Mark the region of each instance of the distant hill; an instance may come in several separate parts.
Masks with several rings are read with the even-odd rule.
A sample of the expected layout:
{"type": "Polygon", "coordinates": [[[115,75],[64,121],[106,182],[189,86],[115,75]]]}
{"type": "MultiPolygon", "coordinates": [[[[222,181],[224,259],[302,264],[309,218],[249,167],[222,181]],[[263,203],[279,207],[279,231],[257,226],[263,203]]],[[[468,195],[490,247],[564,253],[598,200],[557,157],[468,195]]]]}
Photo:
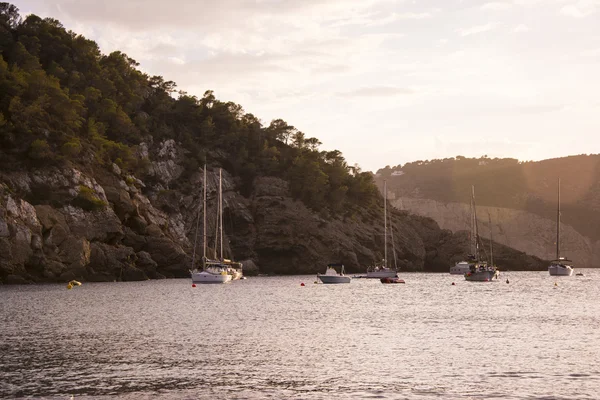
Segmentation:
{"type": "Polygon", "coordinates": [[[467,226],[464,222],[464,214],[470,199],[471,185],[475,186],[477,206],[485,210],[485,221],[487,221],[487,212],[496,212],[497,218],[492,222],[500,227],[494,231],[495,238],[505,234],[505,244],[546,259],[553,252],[557,201],[558,178],[561,180],[561,221],[564,225],[561,229],[570,235],[571,244],[565,243],[573,251],[581,252],[583,258],[590,260],[591,265],[597,265],[600,255],[600,154],[590,154],[551,159],[535,162],[523,162],[509,158],[467,158],[459,156],[447,159],[418,161],[378,170],[375,176],[376,181],[381,190],[385,179],[389,193],[397,207],[435,218],[441,227],[455,230],[467,226]],[[518,234],[530,229],[530,236],[546,235],[544,247],[541,243],[518,243],[531,240],[518,234]],[[512,236],[505,233],[513,228],[512,236]],[[530,252],[535,247],[539,252],[530,252]]]}
{"type": "Polygon", "coordinates": [[[551,159],[535,162],[522,162],[509,158],[467,158],[459,156],[440,160],[415,161],[401,166],[387,167],[377,171],[376,180],[381,188],[383,179],[387,180],[388,189],[398,197],[411,197],[432,199],[442,202],[469,202],[471,184],[476,187],[476,201],[478,205],[508,208],[530,212],[546,218],[555,219],[557,198],[557,179],[561,178],[561,198],[562,222],[572,226],[579,232],[594,239],[600,239],[600,154],[593,154],[551,159]],[[393,174],[394,171],[401,171],[403,175],[393,174]]]}

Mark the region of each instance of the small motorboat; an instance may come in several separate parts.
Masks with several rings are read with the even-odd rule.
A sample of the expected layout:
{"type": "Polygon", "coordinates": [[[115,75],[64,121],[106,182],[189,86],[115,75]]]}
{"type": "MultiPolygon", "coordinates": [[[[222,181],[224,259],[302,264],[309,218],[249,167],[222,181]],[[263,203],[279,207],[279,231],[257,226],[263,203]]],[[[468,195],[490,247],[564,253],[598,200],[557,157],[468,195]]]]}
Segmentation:
{"type": "Polygon", "coordinates": [[[388,284],[400,283],[404,284],[405,282],[404,280],[399,278],[396,276],[394,277],[388,277],[382,278],[380,279],[381,283],[388,284]]]}
{"type": "Polygon", "coordinates": [[[344,275],[345,270],[344,269],[344,265],[340,263],[341,264],[327,264],[326,274],[317,274],[317,279],[321,281],[322,283],[326,284],[330,284],[351,283],[351,277],[344,275]],[[335,267],[341,268],[341,272],[339,274],[336,270],[335,267]]]}

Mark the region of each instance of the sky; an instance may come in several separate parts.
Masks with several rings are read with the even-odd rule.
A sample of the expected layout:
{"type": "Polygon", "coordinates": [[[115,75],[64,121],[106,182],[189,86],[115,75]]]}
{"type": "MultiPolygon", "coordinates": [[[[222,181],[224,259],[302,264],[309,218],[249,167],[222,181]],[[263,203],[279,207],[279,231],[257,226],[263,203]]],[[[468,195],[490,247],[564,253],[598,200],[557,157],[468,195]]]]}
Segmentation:
{"type": "Polygon", "coordinates": [[[458,156],[514,157],[526,161],[600,152],[600,0],[507,0],[485,1],[463,0],[142,0],[12,0],[22,13],[59,19],[65,27],[96,41],[105,55],[118,49],[139,62],[141,71],[177,82],[178,89],[200,97],[211,89],[219,100],[236,102],[267,125],[277,117],[322,142],[320,150],[340,150],[350,166],[357,164],[366,172],[419,160],[458,156]]]}

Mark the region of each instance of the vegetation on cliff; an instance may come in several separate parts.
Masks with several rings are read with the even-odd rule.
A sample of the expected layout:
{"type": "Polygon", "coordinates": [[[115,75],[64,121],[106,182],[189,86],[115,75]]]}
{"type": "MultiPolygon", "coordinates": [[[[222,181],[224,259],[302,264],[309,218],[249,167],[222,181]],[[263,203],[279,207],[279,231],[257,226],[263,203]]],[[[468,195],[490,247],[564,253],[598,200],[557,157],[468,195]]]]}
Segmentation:
{"type": "Polygon", "coordinates": [[[339,151],[319,151],[319,139],[309,137],[279,118],[266,125],[236,103],[219,101],[209,89],[201,98],[176,90],[176,84],[159,76],[148,76],[137,69],[138,62],[118,51],[104,56],[96,43],[64,28],[58,20],[30,15],[23,19],[15,5],[0,2],[0,156],[2,168],[21,168],[23,164],[38,165],[90,162],[99,165],[116,164],[124,170],[144,174],[144,158],[134,157],[136,146],[152,137],[156,141],[173,139],[189,151],[185,158],[184,175],[194,173],[204,162],[220,164],[232,174],[241,178],[241,194],[249,194],[255,177],[265,175],[278,177],[289,181],[291,194],[314,210],[327,214],[351,214],[358,207],[374,207],[379,197],[370,174],[349,166],[339,151]]]}

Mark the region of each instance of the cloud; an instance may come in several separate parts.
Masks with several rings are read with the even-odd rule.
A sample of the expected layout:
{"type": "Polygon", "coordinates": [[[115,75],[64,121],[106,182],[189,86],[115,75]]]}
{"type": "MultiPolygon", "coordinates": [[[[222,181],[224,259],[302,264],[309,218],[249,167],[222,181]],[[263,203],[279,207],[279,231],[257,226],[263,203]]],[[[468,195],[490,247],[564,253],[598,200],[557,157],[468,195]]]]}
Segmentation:
{"type": "Polygon", "coordinates": [[[475,26],[468,28],[462,28],[457,30],[458,33],[463,37],[481,33],[494,29],[496,25],[495,23],[487,23],[489,24],[475,26]]]}
{"type": "Polygon", "coordinates": [[[596,0],[580,0],[570,4],[565,5],[559,10],[560,14],[568,17],[577,18],[584,18],[597,12],[600,7],[600,1],[596,0]]]}
{"type": "Polygon", "coordinates": [[[530,31],[530,29],[527,25],[523,24],[520,24],[514,28],[513,31],[515,33],[522,33],[530,31]]]}
{"type": "Polygon", "coordinates": [[[388,97],[392,96],[413,94],[415,92],[412,90],[407,88],[403,88],[386,86],[373,86],[371,87],[365,87],[361,88],[351,91],[338,93],[338,96],[345,97],[388,97]]]}
{"type": "Polygon", "coordinates": [[[577,7],[573,5],[566,5],[568,6],[564,6],[560,9],[560,13],[563,15],[576,18],[582,18],[586,16],[587,14],[583,12],[577,7]]]}
{"type": "Polygon", "coordinates": [[[509,9],[513,6],[512,5],[511,3],[503,2],[490,2],[482,5],[480,8],[485,11],[501,11],[509,9]]]}
{"type": "Polygon", "coordinates": [[[581,52],[581,55],[585,57],[593,57],[600,56],[600,48],[597,48],[593,49],[588,49],[581,52]]]}
{"type": "Polygon", "coordinates": [[[161,27],[179,29],[192,28],[197,30],[206,31],[216,28],[224,29],[260,29],[262,25],[284,21],[288,22],[296,20],[298,24],[303,24],[308,19],[321,22],[331,19],[347,19],[360,14],[377,6],[394,3],[394,0],[283,0],[273,1],[239,0],[199,1],[173,0],[167,4],[157,0],[103,0],[102,2],[92,3],[88,1],[56,0],[50,4],[43,0],[31,0],[30,2],[37,9],[44,9],[59,17],[66,17],[83,22],[101,22],[123,27],[132,30],[155,30],[161,27]]]}

